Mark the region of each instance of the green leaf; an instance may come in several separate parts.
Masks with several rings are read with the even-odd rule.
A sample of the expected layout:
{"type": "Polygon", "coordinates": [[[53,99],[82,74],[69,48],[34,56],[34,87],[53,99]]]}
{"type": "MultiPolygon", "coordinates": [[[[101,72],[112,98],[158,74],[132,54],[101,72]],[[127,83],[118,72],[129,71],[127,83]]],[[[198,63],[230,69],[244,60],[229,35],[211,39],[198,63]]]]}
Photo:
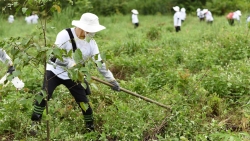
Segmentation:
{"type": "Polygon", "coordinates": [[[72,57],[73,51],[71,49],[67,54],[68,57],[72,57]]]}
{"type": "Polygon", "coordinates": [[[80,70],[82,72],[87,72],[88,71],[86,67],[81,67],[80,70]]]}
{"type": "Polygon", "coordinates": [[[36,101],[40,104],[42,102],[43,98],[43,96],[39,94],[37,94],[35,98],[36,101]]]}
{"type": "Polygon", "coordinates": [[[82,56],[82,53],[80,49],[76,49],[74,53],[73,52],[73,57],[77,65],[79,63],[83,60],[82,56]]]}
{"type": "Polygon", "coordinates": [[[14,2],[14,7],[18,6],[19,5],[18,2],[14,2]]]}
{"type": "Polygon", "coordinates": [[[29,45],[30,42],[32,38],[27,38],[29,39],[25,39],[22,41],[22,45],[25,46],[29,45]]]}
{"type": "Polygon", "coordinates": [[[98,60],[98,55],[97,53],[94,57],[95,60],[98,60]]]}
{"type": "Polygon", "coordinates": [[[89,105],[83,102],[80,102],[81,109],[82,108],[85,112],[89,107],[89,105]]]}
{"type": "Polygon", "coordinates": [[[101,53],[100,55],[103,61],[104,60],[105,62],[106,58],[106,54],[105,53],[101,53]]]}
{"type": "Polygon", "coordinates": [[[102,67],[102,62],[100,61],[96,61],[97,66],[98,68],[102,67]]]}
{"type": "Polygon", "coordinates": [[[79,71],[78,72],[78,77],[77,77],[79,81],[83,82],[84,80],[84,74],[79,71]]]}
{"type": "Polygon", "coordinates": [[[24,15],[28,9],[29,8],[24,8],[26,7],[22,8],[22,11],[24,15]]]}
{"type": "Polygon", "coordinates": [[[56,57],[57,58],[61,60],[62,61],[63,60],[62,57],[62,49],[58,48],[54,48],[53,51],[53,53],[56,57]]]}
{"type": "MultiPolygon", "coordinates": [[[[52,118],[50,114],[43,114],[45,118],[46,121],[51,121],[52,118]]],[[[45,109],[44,112],[46,111],[45,109]]]]}
{"type": "Polygon", "coordinates": [[[111,55],[107,55],[106,53],[106,59],[111,59],[112,58],[111,55]]]}

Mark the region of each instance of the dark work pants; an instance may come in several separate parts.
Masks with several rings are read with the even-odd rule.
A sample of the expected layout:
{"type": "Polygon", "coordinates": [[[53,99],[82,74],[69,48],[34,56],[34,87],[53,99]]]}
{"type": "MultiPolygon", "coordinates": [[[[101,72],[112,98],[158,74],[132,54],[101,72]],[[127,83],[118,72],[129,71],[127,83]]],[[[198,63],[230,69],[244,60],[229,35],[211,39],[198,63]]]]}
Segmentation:
{"type": "Polygon", "coordinates": [[[177,33],[178,32],[182,29],[181,28],[180,26],[176,26],[175,28],[177,33]]]}
{"type": "Polygon", "coordinates": [[[134,28],[137,28],[139,25],[139,23],[134,23],[134,28]]]}
{"type": "Polygon", "coordinates": [[[228,21],[229,25],[233,26],[234,24],[234,19],[228,19],[228,21]]]}
{"type": "MultiPolygon", "coordinates": [[[[51,71],[46,71],[46,72],[43,85],[43,90],[47,91],[48,93],[48,100],[51,98],[53,93],[57,86],[61,85],[62,84],[67,87],[70,92],[81,109],[84,116],[87,115],[87,116],[92,118],[92,109],[89,104],[89,108],[85,111],[83,110],[79,104],[81,102],[87,103],[87,105],[89,101],[86,95],[86,91],[84,87],[80,84],[82,83],[77,83],[71,80],[72,79],[64,80],[58,77],[51,71]],[[46,86],[46,82],[47,80],[47,84],[46,86]]],[[[33,114],[31,119],[34,120],[41,120],[41,116],[44,109],[46,102],[44,98],[41,103],[36,102],[35,101],[33,114]],[[40,115],[39,118],[34,117],[34,114],[36,114],[40,115]]]]}

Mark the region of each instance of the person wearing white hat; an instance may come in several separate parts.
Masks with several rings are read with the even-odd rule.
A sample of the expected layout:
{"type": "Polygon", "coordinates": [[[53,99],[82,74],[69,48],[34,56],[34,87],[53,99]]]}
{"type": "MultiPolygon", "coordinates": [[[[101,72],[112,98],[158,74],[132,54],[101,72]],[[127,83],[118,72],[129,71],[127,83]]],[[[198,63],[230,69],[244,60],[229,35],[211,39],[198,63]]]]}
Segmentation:
{"type": "Polygon", "coordinates": [[[174,25],[176,32],[182,31],[181,30],[181,21],[182,23],[181,19],[181,15],[179,6],[177,6],[173,7],[173,8],[175,12],[174,16],[173,17],[174,25]]]}
{"type": "Polygon", "coordinates": [[[212,13],[207,9],[203,9],[203,12],[205,16],[206,21],[208,24],[212,24],[214,19],[213,18],[212,13]]]}
{"type": "MultiPolygon", "coordinates": [[[[93,38],[96,33],[107,28],[99,24],[99,17],[92,13],[84,13],[79,20],[73,20],[72,24],[74,27],[62,30],[57,35],[55,42],[56,47],[66,50],[68,52],[72,50],[73,52],[77,49],[81,50],[82,56],[82,62],[86,62],[87,60],[91,59],[100,65],[96,65],[99,71],[108,82],[112,84],[112,89],[116,91],[120,91],[120,87],[119,84],[114,77],[111,71],[107,69],[105,63],[103,62],[96,42],[93,38]]],[[[84,119],[87,132],[88,131],[94,131],[94,123],[93,112],[88,99],[87,95],[90,94],[90,90],[85,79],[85,89],[83,85],[72,80],[65,68],[71,69],[75,64],[75,60],[71,57],[63,57],[63,61],[55,58],[51,59],[50,63],[47,63],[43,89],[48,92],[48,101],[52,96],[53,92],[58,85],[62,84],[67,87],[74,98],[76,102],[79,106],[82,112],[84,119]],[[86,109],[83,109],[82,104],[87,105],[86,109]],[[47,85],[45,85],[46,79],[47,81],[47,85]]],[[[45,108],[45,98],[39,103],[37,100],[34,104],[34,107],[31,119],[34,123],[41,120],[43,112],[45,108]]],[[[31,130],[30,132],[32,135],[36,135],[37,131],[31,130]]]]}
{"type": "Polygon", "coordinates": [[[134,24],[134,28],[137,28],[139,25],[139,21],[138,16],[139,12],[135,9],[133,9],[131,10],[132,14],[132,23],[134,24]]]}
{"type": "Polygon", "coordinates": [[[241,15],[242,15],[240,10],[238,10],[234,12],[230,12],[226,17],[227,18],[230,25],[233,26],[234,24],[234,20],[237,20],[240,24],[240,19],[241,15]]]}
{"type": "Polygon", "coordinates": [[[14,16],[13,15],[9,15],[8,20],[9,23],[13,23],[14,21],[14,16]]]}
{"type": "Polygon", "coordinates": [[[201,10],[199,7],[196,11],[197,13],[197,17],[199,17],[199,13],[201,10]]]}
{"type": "Polygon", "coordinates": [[[247,24],[250,22],[250,16],[249,14],[246,20],[247,24]]]}
{"type": "Polygon", "coordinates": [[[181,13],[180,11],[181,15],[181,19],[183,23],[184,22],[186,18],[186,9],[185,8],[181,8],[181,13]]]}
{"type": "Polygon", "coordinates": [[[201,9],[199,7],[197,10],[197,15],[200,21],[204,21],[205,17],[201,9]]]}
{"type": "Polygon", "coordinates": [[[38,22],[39,17],[38,16],[36,13],[37,12],[32,12],[32,15],[30,17],[30,22],[33,24],[37,24],[38,22]]]}
{"type": "Polygon", "coordinates": [[[27,16],[26,18],[25,16],[25,20],[27,24],[31,24],[32,20],[31,22],[32,18],[31,16],[27,16]]]}
{"type": "Polygon", "coordinates": [[[233,14],[233,18],[232,16],[233,19],[238,21],[239,23],[240,21],[240,19],[241,15],[242,15],[240,10],[235,11],[233,14]]]}

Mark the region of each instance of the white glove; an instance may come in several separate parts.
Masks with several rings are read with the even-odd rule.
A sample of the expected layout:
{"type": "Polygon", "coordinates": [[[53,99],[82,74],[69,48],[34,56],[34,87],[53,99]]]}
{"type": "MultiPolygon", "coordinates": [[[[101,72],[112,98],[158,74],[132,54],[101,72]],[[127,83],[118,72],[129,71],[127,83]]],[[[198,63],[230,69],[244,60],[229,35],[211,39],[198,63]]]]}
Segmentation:
{"type": "MultiPolygon", "coordinates": [[[[14,77],[11,82],[12,82],[13,85],[19,90],[21,90],[24,86],[24,85],[23,81],[18,78],[19,77],[14,77]]],[[[7,77],[9,74],[8,72],[7,74],[2,77],[0,81],[0,84],[4,84],[4,86],[4,87],[8,85],[9,84],[9,80],[5,85],[4,82],[6,81],[7,77]]]]}
{"type": "Polygon", "coordinates": [[[21,90],[24,86],[24,85],[23,81],[18,78],[19,77],[14,77],[11,82],[12,82],[13,85],[19,90],[21,90]]]}

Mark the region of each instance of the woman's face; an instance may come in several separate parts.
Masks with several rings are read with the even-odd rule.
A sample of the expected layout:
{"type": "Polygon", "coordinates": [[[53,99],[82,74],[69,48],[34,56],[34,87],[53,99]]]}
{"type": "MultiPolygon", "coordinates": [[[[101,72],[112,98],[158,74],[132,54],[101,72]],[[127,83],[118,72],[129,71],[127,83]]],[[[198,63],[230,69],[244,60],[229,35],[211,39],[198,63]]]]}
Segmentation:
{"type": "Polygon", "coordinates": [[[78,38],[83,39],[85,38],[85,31],[79,28],[78,27],[79,32],[78,33],[78,38]]]}

